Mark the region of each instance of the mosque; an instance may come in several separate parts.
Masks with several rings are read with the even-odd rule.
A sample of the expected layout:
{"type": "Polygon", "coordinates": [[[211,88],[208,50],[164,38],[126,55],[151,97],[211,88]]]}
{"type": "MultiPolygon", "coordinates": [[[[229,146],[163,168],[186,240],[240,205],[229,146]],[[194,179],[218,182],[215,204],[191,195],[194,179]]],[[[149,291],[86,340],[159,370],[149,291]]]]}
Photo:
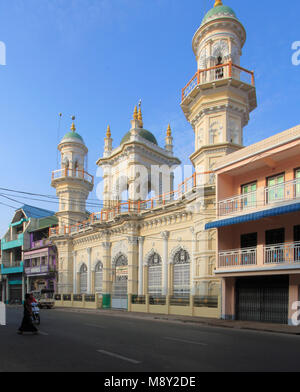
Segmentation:
{"type": "Polygon", "coordinates": [[[132,309],[136,306],[147,311],[203,315],[219,317],[220,307],[220,280],[214,273],[216,266],[216,230],[205,231],[205,225],[216,219],[216,191],[214,169],[224,157],[243,149],[243,129],[248,123],[250,114],[257,106],[254,72],[241,67],[240,61],[247,34],[234,11],[220,0],[216,0],[213,8],[206,14],[193,38],[192,45],[197,64],[197,72],[182,90],[181,107],[195,134],[195,148],[190,158],[195,173],[174,189],[174,168],[180,165],[180,160],[174,155],[172,131],[170,125],[166,131],[165,146],[159,146],[155,135],[144,127],[141,107],[135,107],[129,130],[124,136],[119,146],[114,147],[110,127],[108,127],[104,141],[104,152],[97,162],[97,166],[103,169],[103,209],[97,213],[87,214],[86,201],[94,186],[94,177],[87,172],[85,161],[88,149],[77,130],[74,122],[58,146],[61,158],[61,168],[53,172],[51,184],[55,189],[59,199],[58,226],[50,229],[50,236],[58,251],[57,267],[58,271],[57,294],[59,300],[76,298],[81,301],[84,295],[87,301],[99,297],[103,308],[132,309]],[[129,199],[123,202],[124,191],[129,199]]]}

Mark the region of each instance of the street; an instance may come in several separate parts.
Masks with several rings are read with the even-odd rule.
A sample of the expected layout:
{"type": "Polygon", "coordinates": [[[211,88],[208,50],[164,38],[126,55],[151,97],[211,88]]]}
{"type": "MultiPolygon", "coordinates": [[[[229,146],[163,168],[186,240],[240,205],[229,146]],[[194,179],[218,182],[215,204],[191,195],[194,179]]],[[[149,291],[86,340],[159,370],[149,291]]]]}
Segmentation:
{"type": "Polygon", "coordinates": [[[0,326],[0,372],[55,371],[78,372],[82,371],[105,372],[169,372],[238,371],[299,371],[300,336],[220,328],[159,320],[145,320],[125,315],[118,316],[114,315],[73,312],[58,309],[41,311],[42,322],[39,337],[28,334],[21,336],[16,333],[22,318],[22,307],[7,307],[8,326],[0,326]]]}

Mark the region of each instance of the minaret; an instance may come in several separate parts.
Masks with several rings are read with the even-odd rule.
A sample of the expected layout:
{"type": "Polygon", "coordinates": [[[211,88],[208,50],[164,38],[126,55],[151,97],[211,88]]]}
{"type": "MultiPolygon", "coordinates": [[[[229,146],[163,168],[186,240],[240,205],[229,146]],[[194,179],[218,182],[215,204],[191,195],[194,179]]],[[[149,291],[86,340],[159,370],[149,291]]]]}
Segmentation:
{"type": "MultiPolygon", "coordinates": [[[[235,13],[230,7],[223,5],[221,0],[216,0],[213,8],[205,16],[193,39],[193,50],[196,57],[198,69],[197,73],[182,91],[182,101],[181,106],[186,117],[193,127],[195,134],[195,151],[190,158],[197,172],[205,172],[212,171],[217,161],[225,155],[235,151],[243,147],[243,129],[249,121],[249,113],[257,107],[255,83],[253,72],[240,67],[240,59],[246,38],[245,30],[235,13]]],[[[205,182],[213,182],[213,176],[207,175],[205,182]]]]}
{"type": "Polygon", "coordinates": [[[93,188],[94,180],[93,176],[87,173],[85,162],[88,150],[81,136],[77,133],[74,121],[76,117],[72,117],[71,131],[66,134],[58,146],[61,156],[61,169],[53,172],[52,177],[51,185],[56,189],[56,193],[59,199],[59,210],[56,214],[59,220],[60,234],[67,232],[64,228],[85,220],[87,216],[86,207],[86,201],[93,188]]]}
{"type": "Polygon", "coordinates": [[[111,134],[110,125],[108,125],[106,133],[106,138],[104,140],[105,144],[104,149],[104,156],[106,157],[110,156],[112,149],[112,145],[113,139],[111,138],[111,134]]]}
{"type": "Polygon", "coordinates": [[[171,153],[173,153],[173,140],[171,128],[170,124],[168,124],[168,126],[165,141],[165,149],[171,153]]]}

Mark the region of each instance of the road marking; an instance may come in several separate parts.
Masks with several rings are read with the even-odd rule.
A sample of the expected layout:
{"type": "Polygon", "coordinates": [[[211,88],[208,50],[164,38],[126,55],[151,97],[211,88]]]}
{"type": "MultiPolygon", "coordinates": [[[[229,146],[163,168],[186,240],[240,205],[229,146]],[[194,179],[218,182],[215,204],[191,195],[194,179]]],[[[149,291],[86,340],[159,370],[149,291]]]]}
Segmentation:
{"type": "Polygon", "coordinates": [[[103,350],[97,350],[97,352],[113,357],[129,362],[135,364],[140,364],[141,362],[136,360],[125,357],[118,354],[117,354],[103,350]]]}
{"type": "Polygon", "coordinates": [[[106,327],[102,326],[103,325],[89,324],[84,324],[85,326],[97,328],[106,329],[106,327]]]}
{"type": "Polygon", "coordinates": [[[186,340],[176,338],[168,337],[163,338],[165,339],[175,341],[181,342],[184,343],[193,344],[197,345],[208,346],[208,344],[203,343],[199,342],[186,340]]]}

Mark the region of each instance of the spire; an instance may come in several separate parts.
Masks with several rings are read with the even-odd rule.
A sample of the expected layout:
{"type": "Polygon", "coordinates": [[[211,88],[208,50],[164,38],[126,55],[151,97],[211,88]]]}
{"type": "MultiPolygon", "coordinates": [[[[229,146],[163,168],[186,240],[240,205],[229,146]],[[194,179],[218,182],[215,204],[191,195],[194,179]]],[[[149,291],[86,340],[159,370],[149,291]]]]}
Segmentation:
{"type": "Polygon", "coordinates": [[[133,116],[133,120],[138,120],[138,113],[137,106],[135,106],[133,116]]]}
{"type": "Polygon", "coordinates": [[[172,135],[171,127],[169,123],[168,125],[167,132],[167,137],[171,137],[172,135]]]}
{"type": "Polygon", "coordinates": [[[139,108],[138,114],[138,118],[140,125],[141,128],[143,128],[143,120],[141,106],[139,108]]]}
{"type": "Polygon", "coordinates": [[[76,118],[75,116],[72,116],[72,124],[70,130],[71,128],[71,131],[75,132],[76,130],[76,128],[74,122],[76,118]]]}
{"type": "Polygon", "coordinates": [[[138,116],[138,120],[143,121],[141,107],[139,107],[138,116]]]}
{"type": "Polygon", "coordinates": [[[222,3],[222,0],[215,0],[214,8],[215,7],[224,5],[222,3]]]}
{"type": "Polygon", "coordinates": [[[110,125],[108,125],[106,135],[107,138],[111,138],[111,132],[110,125]]]}
{"type": "Polygon", "coordinates": [[[112,149],[112,145],[113,139],[111,137],[111,132],[110,125],[108,125],[107,128],[106,134],[106,138],[104,138],[104,157],[109,157],[111,154],[112,149]]]}
{"type": "Polygon", "coordinates": [[[168,124],[168,126],[165,141],[165,149],[171,153],[173,152],[173,141],[172,132],[170,124],[168,124]]]}

